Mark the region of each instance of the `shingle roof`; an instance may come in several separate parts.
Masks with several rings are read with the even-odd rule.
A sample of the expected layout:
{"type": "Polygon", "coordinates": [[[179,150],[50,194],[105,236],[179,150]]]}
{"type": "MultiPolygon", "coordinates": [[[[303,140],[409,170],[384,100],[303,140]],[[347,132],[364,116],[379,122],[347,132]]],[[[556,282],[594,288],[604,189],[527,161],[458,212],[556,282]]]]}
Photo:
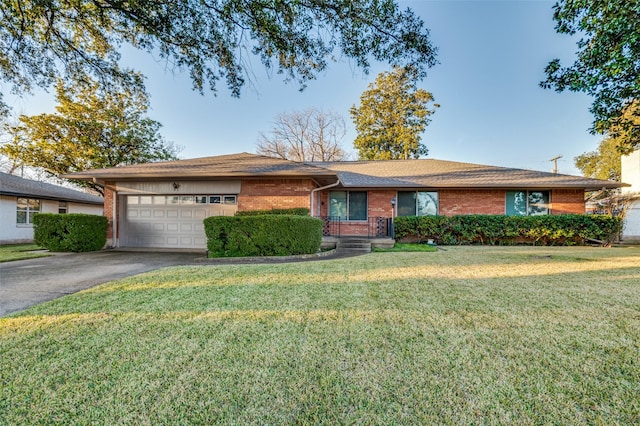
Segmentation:
{"type": "Polygon", "coordinates": [[[206,178],[217,179],[245,177],[307,177],[315,179],[321,184],[332,183],[339,177],[342,186],[349,188],[534,188],[566,188],[587,189],[618,188],[626,185],[621,183],[545,172],[431,159],[379,161],[315,162],[303,163],[246,153],[234,154],[173,161],[143,164],[91,170],[63,175],[60,177],[83,180],[96,179],[100,181],[154,179],[190,179],[206,178]]]}
{"type": "Polygon", "coordinates": [[[234,154],[164,162],[147,163],[110,168],[89,170],[81,172],[62,175],[61,177],[81,180],[94,178],[103,180],[154,178],[177,178],[226,177],[245,177],[249,176],[260,177],[317,176],[336,176],[335,172],[303,163],[296,162],[259,155],[246,153],[234,154]]]}
{"type": "Polygon", "coordinates": [[[344,187],[389,187],[434,188],[487,188],[491,187],[512,188],[583,188],[588,189],[617,188],[627,185],[616,182],[538,171],[429,159],[412,160],[336,162],[310,163],[318,167],[323,167],[337,172],[344,187]]]}
{"type": "Polygon", "coordinates": [[[21,197],[32,197],[41,199],[45,199],[101,205],[103,204],[103,198],[101,197],[52,184],[26,179],[16,176],[4,173],[0,173],[0,194],[21,197]]]}

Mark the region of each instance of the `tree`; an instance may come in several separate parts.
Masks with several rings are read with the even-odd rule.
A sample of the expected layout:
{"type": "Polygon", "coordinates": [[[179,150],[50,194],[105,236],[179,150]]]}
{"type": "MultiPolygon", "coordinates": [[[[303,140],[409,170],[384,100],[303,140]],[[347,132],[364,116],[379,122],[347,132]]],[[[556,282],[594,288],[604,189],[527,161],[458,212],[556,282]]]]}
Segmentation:
{"type": "MultiPolygon", "coordinates": [[[[119,87],[112,87],[106,90],[94,81],[81,85],[65,85],[61,80],[56,83],[56,96],[59,104],[56,108],[57,113],[32,116],[20,116],[16,125],[6,127],[12,139],[0,148],[0,153],[12,160],[27,166],[41,168],[51,175],[55,175],[90,169],[113,167],[121,165],[175,159],[178,149],[172,144],[165,141],[159,134],[160,123],[145,116],[148,109],[148,97],[143,90],[131,92],[119,87]]],[[[102,194],[102,188],[93,183],[75,182],[81,186],[89,186],[102,194]]]]}
{"type": "Polygon", "coordinates": [[[367,71],[371,60],[388,62],[393,65],[412,65],[423,74],[437,62],[424,22],[409,9],[401,11],[394,0],[181,0],[130,2],[111,0],[59,0],[41,1],[23,0],[19,1],[3,1],[0,10],[0,79],[19,93],[27,92],[35,86],[48,87],[58,79],[81,81],[92,76],[106,84],[142,84],[135,74],[119,68],[119,47],[125,45],[156,54],[178,68],[189,72],[194,88],[202,92],[207,84],[214,93],[220,80],[224,80],[234,96],[238,96],[247,76],[253,74],[250,68],[251,56],[257,57],[266,68],[285,75],[285,79],[297,81],[302,87],[326,68],[329,61],[335,60],[335,50],[339,49],[345,58],[353,59],[356,65],[367,71]]]}
{"type": "Polygon", "coordinates": [[[592,132],[606,133],[613,126],[624,127],[627,139],[621,142],[620,150],[627,153],[640,145],[640,126],[627,118],[623,118],[623,112],[633,100],[640,99],[640,2],[636,0],[560,0],[554,6],[554,17],[557,32],[562,34],[579,35],[577,58],[573,64],[567,67],[562,67],[559,59],[552,60],[545,69],[547,76],[546,80],[540,83],[543,88],[552,88],[559,92],[566,90],[587,93],[595,98],[590,109],[594,116],[592,132]]]}
{"type": "Polygon", "coordinates": [[[598,179],[620,181],[621,177],[621,155],[617,148],[617,142],[615,138],[605,138],[599,144],[596,150],[584,153],[574,158],[575,165],[582,173],[585,176],[598,179]]]}
{"type": "Polygon", "coordinates": [[[369,85],[360,98],[361,103],[359,107],[352,106],[350,112],[358,133],[353,146],[358,150],[360,159],[367,160],[384,160],[417,158],[428,153],[426,146],[420,143],[421,136],[430,121],[430,117],[439,105],[433,103],[433,109],[428,109],[428,104],[434,100],[432,94],[416,86],[416,74],[414,69],[395,67],[391,72],[384,72],[379,74],[373,84],[369,85]]]}
{"type": "Polygon", "coordinates": [[[309,108],[303,111],[278,114],[269,134],[260,133],[256,153],[273,157],[302,162],[309,161],[336,161],[343,160],[347,155],[340,145],[346,133],[346,127],[344,119],[341,115],[333,112],[324,112],[315,108],[309,108]]]}
{"type": "Polygon", "coordinates": [[[628,153],[628,141],[632,138],[631,134],[633,129],[621,122],[630,123],[635,126],[640,126],[640,102],[635,101],[628,104],[624,109],[620,119],[614,120],[611,126],[605,133],[606,137],[600,143],[596,151],[587,152],[574,158],[576,167],[580,169],[585,176],[601,179],[605,179],[621,181],[621,155],[628,153]]]}

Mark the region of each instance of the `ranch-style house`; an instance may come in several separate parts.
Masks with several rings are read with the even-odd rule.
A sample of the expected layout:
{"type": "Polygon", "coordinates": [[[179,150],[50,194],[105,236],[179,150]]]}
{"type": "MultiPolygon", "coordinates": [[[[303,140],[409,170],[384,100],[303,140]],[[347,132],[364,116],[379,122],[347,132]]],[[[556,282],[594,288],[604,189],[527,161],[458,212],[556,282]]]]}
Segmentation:
{"type": "Polygon", "coordinates": [[[34,233],[32,219],[36,213],[68,213],[103,214],[103,201],[102,197],[47,183],[28,179],[5,173],[0,173],[0,244],[24,243],[33,241],[34,233]]]}
{"type": "Polygon", "coordinates": [[[428,159],[381,161],[358,161],[302,163],[247,153],[236,154],[91,170],[68,174],[61,177],[97,182],[105,188],[104,214],[109,218],[108,244],[114,247],[139,247],[203,249],[207,246],[202,219],[214,215],[233,215],[237,211],[308,207],[312,216],[321,218],[325,221],[324,233],[326,237],[356,236],[375,238],[390,238],[391,222],[395,216],[425,215],[504,214],[508,215],[581,214],[585,212],[585,191],[626,186],[622,183],[537,171],[428,159]]]}

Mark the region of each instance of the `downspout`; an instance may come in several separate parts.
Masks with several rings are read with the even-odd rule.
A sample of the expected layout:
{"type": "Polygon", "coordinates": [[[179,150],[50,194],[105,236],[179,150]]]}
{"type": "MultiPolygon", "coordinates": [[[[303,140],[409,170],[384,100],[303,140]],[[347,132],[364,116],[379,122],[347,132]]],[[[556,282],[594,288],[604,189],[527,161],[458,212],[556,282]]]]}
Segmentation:
{"type": "Polygon", "coordinates": [[[311,211],[310,213],[312,217],[317,217],[315,214],[315,198],[314,196],[315,192],[331,188],[336,186],[340,184],[341,183],[339,177],[338,180],[334,183],[321,187],[316,188],[311,190],[310,197],[310,201],[311,211]]]}

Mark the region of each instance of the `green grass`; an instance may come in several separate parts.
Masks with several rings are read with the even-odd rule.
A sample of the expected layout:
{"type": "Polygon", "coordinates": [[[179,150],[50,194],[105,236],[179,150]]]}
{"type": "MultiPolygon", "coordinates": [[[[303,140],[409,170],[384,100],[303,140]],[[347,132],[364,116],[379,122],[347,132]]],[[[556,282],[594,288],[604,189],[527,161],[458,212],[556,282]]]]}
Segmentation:
{"type": "Polygon", "coordinates": [[[634,248],[451,247],[444,253],[379,253],[337,260],[267,265],[237,265],[170,268],[125,279],[53,301],[0,320],[0,424],[500,424],[626,425],[640,423],[640,249],[634,248]]]}
{"type": "Polygon", "coordinates": [[[13,244],[11,245],[0,245],[0,262],[3,262],[19,260],[49,256],[50,254],[46,252],[37,252],[37,250],[42,250],[42,248],[34,244],[13,244]]]}
{"type": "Polygon", "coordinates": [[[425,244],[396,243],[392,248],[382,248],[374,247],[371,251],[378,252],[437,252],[438,250],[436,246],[425,244]]]}

